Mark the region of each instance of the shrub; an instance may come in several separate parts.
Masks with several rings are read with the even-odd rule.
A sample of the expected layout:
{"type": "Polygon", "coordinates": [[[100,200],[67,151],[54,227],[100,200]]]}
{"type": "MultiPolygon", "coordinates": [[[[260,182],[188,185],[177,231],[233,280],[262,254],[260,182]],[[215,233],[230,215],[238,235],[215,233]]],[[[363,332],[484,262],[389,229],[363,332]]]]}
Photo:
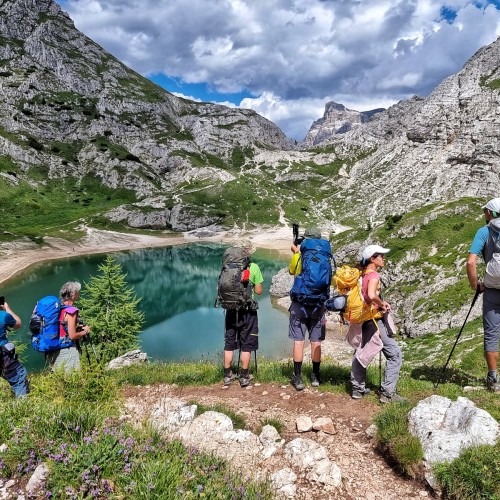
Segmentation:
{"type": "Polygon", "coordinates": [[[81,302],[82,312],[92,330],[91,334],[95,342],[99,357],[101,361],[108,361],[132,349],[138,348],[139,344],[138,335],[144,322],[144,313],[138,310],[140,299],[136,297],[133,289],[128,286],[125,280],[126,276],[121,267],[109,254],[104,263],[97,267],[101,274],[91,277],[90,281],[84,285],[81,302]]]}

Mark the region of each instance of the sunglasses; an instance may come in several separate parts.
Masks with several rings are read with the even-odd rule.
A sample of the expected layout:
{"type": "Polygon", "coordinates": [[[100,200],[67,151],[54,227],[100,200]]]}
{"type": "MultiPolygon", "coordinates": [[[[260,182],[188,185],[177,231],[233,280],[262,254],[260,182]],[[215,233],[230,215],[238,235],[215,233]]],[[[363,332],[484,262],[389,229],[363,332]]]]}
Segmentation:
{"type": "Polygon", "coordinates": [[[380,253],[379,254],[375,254],[371,257],[373,258],[375,258],[382,257],[385,261],[385,257],[386,258],[384,254],[380,254],[380,253]]]}

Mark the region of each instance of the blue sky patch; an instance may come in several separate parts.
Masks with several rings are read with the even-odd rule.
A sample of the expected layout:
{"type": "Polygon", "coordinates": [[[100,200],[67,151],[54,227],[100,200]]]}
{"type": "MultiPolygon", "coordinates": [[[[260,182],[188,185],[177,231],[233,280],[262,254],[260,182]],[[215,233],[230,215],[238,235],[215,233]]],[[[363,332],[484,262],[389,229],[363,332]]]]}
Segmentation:
{"type": "Polygon", "coordinates": [[[206,102],[230,102],[236,105],[239,105],[242,99],[248,97],[256,97],[247,92],[231,93],[220,93],[215,91],[206,83],[185,83],[178,79],[172,78],[162,73],[158,73],[146,76],[153,82],[171,92],[176,92],[181,93],[187,96],[195,97],[206,102]]]}

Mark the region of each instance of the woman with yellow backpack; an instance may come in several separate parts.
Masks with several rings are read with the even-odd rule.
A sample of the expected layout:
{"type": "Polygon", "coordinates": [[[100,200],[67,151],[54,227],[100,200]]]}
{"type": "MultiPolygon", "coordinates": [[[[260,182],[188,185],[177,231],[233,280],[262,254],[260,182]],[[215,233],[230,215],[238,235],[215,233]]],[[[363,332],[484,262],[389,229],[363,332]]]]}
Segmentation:
{"type": "MultiPolygon", "coordinates": [[[[381,298],[381,282],[378,269],[383,268],[385,264],[385,256],[390,250],[377,245],[369,245],[363,251],[360,266],[361,275],[360,292],[363,304],[364,313],[359,315],[362,333],[360,350],[373,340],[379,341],[379,339],[372,339],[373,335],[378,335],[382,343],[382,352],[386,359],[386,366],[384,380],[381,384],[380,402],[384,403],[395,402],[402,402],[407,401],[396,393],[396,387],[402,362],[402,352],[394,338],[390,336],[383,320],[384,313],[389,312],[391,308],[390,304],[381,298]]],[[[352,362],[351,371],[352,399],[360,399],[371,391],[366,386],[366,366],[362,365],[355,354],[352,362]]],[[[358,319],[351,316],[346,318],[352,323],[358,319]]]]}

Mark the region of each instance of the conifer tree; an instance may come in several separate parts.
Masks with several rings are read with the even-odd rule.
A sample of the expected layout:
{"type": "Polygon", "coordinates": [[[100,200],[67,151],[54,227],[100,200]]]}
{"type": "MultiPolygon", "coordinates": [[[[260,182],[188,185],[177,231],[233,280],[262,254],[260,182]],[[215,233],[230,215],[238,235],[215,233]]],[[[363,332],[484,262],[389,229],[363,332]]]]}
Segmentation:
{"type": "MultiPolygon", "coordinates": [[[[126,276],[120,264],[110,256],[107,256],[105,262],[98,266],[99,274],[91,277],[88,283],[84,284],[80,302],[82,318],[91,326],[91,339],[98,357],[102,362],[106,362],[131,350],[139,348],[139,336],[144,320],[144,313],[138,310],[138,305],[141,299],[136,296],[134,290],[126,284],[126,276]]],[[[84,345],[84,350],[89,348],[84,345]]]]}

